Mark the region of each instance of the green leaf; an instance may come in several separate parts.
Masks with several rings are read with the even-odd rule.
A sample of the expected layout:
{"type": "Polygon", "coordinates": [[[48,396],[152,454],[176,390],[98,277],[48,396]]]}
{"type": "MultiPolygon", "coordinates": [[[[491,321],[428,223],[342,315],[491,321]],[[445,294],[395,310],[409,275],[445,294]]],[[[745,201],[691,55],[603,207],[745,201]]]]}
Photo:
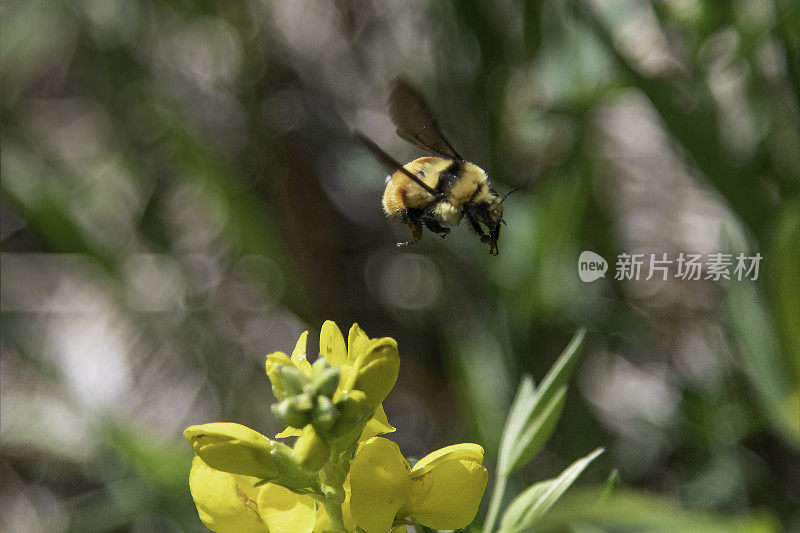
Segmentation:
{"type": "Polygon", "coordinates": [[[498,460],[498,470],[500,476],[506,477],[526,463],[542,448],[553,431],[563,408],[567,388],[566,384],[570,378],[577,362],[580,348],[585,336],[585,330],[580,328],[538,387],[534,388],[533,381],[529,375],[523,378],[512,406],[503,431],[498,460]]]}
{"type": "Polygon", "coordinates": [[[526,513],[552,486],[555,481],[551,479],[533,484],[518,495],[508,506],[502,518],[500,532],[514,531],[523,521],[526,513]]]}
{"type": "Polygon", "coordinates": [[[800,442],[800,417],[797,416],[796,393],[792,387],[789,369],[783,363],[780,345],[771,320],[758,287],[753,282],[743,281],[732,281],[728,287],[727,310],[730,320],[728,325],[731,337],[737,347],[746,372],[758,393],[762,408],[772,424],[785,435],[788,440],[796,445],[800,442]]]}
{"type": "Polygon", "coordinates": [[[730,513],[716,514],[684,507],[680,502],[625,488],[617,488],[611,496],[598,505],[598,491],[596,487],[590,488],[577,487],[561,499],[558,503],[536,527],[537,531],[619,531],[660,532],[689,531],[693,533],[771,533],[783,530],[777,518],[768,512],[760,511],[734,515],[730,513]]]}
{"type": "Polygon", "coordinates": [[[560,417],[565,401],[568,386],[564,385],[557,389],[550,398],[537,403],[532,412],[532,416],[524,427],[516,446],[512,450],[512,454],[502,475],[509,475],[523,466],[542,449],[552,433],[560,417]]]}
{"type": "Polygon", "coordinates": [[[531,527],[539,521],[573,483],[588,465],[603,452],[604,448],[598,448],[586,456],[576,461],[566,469],[556,478],[540,482],[531,486],[516,497],[508,507],[501,523],[501,532],[506,533],[511,533],[524,530],[531,527]]]}
{"type": "Polygon", "coordinates": [[[619,484],[620,480],[620,475],[618,469],[615,468],[609,475],[606,481],[603,486],[602,491],[598,499],[596,504],[601,504],[610,497],[619,484]]]}

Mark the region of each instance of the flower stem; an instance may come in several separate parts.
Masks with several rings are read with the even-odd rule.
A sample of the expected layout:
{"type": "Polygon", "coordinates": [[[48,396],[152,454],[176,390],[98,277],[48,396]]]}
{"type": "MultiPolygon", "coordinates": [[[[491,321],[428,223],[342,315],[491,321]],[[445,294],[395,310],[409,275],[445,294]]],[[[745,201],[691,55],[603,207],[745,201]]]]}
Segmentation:
{"type": "Polygon", "coordinates": [[[344,488],[344,484],[349,468],[348,455],[342,453],[337,457],[332,457],[319,473],[323,498],[322,502],[330,522],[330,529],[339,532],[347,532],[343,522],[342,505],[346,497],[346,493],[344,488]]]}
{"type": "Polygon", "coordinates": [[[325,508],[325,510],[330,522],[331,529],[335,531],[346,532],[346,530],[343,521],[341,504],[327,499],[323,504],[325,508]]]}
{"type": "Polygon", "coordinates": [[[491,533],[497,520],[498,515],[505,491],[507,479],[506,476],[498,475],[495,482],[489,507],[486,520],[483,527],[483,533],[491,533]]]}

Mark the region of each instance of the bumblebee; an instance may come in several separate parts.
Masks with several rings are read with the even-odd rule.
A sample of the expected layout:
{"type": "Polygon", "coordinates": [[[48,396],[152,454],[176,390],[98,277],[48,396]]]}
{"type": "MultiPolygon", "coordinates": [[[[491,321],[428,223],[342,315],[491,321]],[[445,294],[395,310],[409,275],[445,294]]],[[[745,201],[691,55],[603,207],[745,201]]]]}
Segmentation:
{"type": "Polygon", "coordinates": [[[490,254],[497,255],[500,230],[503,219],[503,201],[515,188],[501,198],[492,187],[486,172],[476,165],[465,160],[445,138],[424,99],[411,85],[402,79],[395,81],[389,100],[391,118],[398,136],[434,155],[422,157],[403,165],[390,156],[362,133],[356,131],[355,136],[387,166],[395,171],[387,177],[382,203],[387,216],[405,224],[411,232],[413,241],[399,242],[396,246],[404,246],[418,242],[423,237],[423,227],[444,238],[465,216],[482,241],[489,244],[490,254]]]}

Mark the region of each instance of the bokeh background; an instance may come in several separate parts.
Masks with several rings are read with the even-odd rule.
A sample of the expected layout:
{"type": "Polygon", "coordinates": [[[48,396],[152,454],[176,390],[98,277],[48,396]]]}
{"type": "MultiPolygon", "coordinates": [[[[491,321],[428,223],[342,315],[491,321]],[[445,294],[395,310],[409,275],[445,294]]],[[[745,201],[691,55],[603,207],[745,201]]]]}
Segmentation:
{"type": "Polygon", "coordinates": [[[9,0],[1,3],[0,51],[2,134],[2,329],[0,530],[7,531],[202,531],[186,483],[192,451],[180,435],[186,425],[233,420],[272,435],[280,429],[268,410],[272,398],[262,369],[265,353],[291,349],[300,331],[311,330],[311,348],[325,318],[399,340],[402,362],[400,380],[385,405],[405,455],[419,456],[441,445],[467,440],[485,445],[490,470],[509,403],[523,373],[540,379],[580,325],[591,332],[559,425],[547,447],[516,480],[517,488],[553,475],[598,445],[608,449],[578,483],[597,486],[616,468],[625,490],[717,517],[756,517],[778,529],[800,528],[800,83],[800,10],[796,1],[458,1],[250,0],[237,2],[125,0],[9,0]],[[395,249],[407,230],[384,219],[379,202],[387,171],[350,137],[359,128],[403,162],[423,154],[395,136],[385,107],[391,80],[400,74],[413,82],[428,98],[451,142],[469,159],[484,167],[501,193],[536,175],[535,183],[508,199],[498,258],[462,224],[444,241],[430,234],[414,247],[395,249]],[[762,253],[758,281],[614,281],[614,258],[621,253],[762,253]],[[605,279],[583,284],[576,274],[580,251],[594,250],[612,263],[605,279]]]}

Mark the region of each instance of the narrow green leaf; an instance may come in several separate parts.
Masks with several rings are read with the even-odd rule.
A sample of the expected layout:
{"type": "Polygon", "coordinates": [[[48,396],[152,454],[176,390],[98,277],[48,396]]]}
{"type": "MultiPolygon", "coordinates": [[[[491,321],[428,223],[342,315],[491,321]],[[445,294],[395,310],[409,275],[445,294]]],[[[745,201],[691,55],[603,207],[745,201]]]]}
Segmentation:
{"type": "Polygon", "coordinates": [[[500,476],[507,476],[530,460],[545,444],[552,432],[563,408],[567,384],[577,363],[580,348],[585,336],[585,329],[581,328],[575,335],[538,387],[534,388],[532,379],[528,376],[523,378],[506,422],[502,437],[498,460],[498,471],[500,476]]]}
{"type": "Polygon", "coordinates": [[[570,378],[578,360],[579,350],[585,338],[586,328],[580,328],[575,334],[556,362],[536,389],[541,401],[547,401],[549,395],[553,395],[559,386],[566,385],[570,378]]]}
{"type": "Polygon", "coordinates": [[[783,362],[780,343],[758,287],[751,282],[736,281],[729,284],[726,305],[730,320],[728,324],[731,336],[737,347],[745,369],[759,396],[763,410],[772,424],[785,435],[788,440],[796,445],[800,443],[800,419],[796,405],[796,394],[790,382],[791,373],[783,362]]]}
{"type": "Polygon", "coordinates": [[[501,522],[500,533],[504,533],[514,531],[519,528],[527,511],[542,497],[544,493],[550,489],[555,480],[551,479],[545,481],[539,482],[532,485],[519,494],[509,505],[504,514],[501,522]]]}
{"type": "Polygon", "coordinates": [[[509,505],[509,509],[514,509],[514,514],[520,517],[515,521],[513,528],[506,530],[510,533],[524,530],[531,527],[539,521],[573,483],[588,465],[603,452],[604,448],[598,448],[586,456],[576,461],[562,472],[557,478],[538,483],[529,489],[530,493],[526,495],[528,491],[524,491],[509,505]],[[519,508],[528,503],[524,513],[520,513],[519,508]],[[538,485],[545,485],[543,489],[531,490],[538,485]],[[518,502],[524,495],[527,500],[518,502]],[[539,497],[531,499],[531,494],[539,497]]]}
{"type": "Polygon", "coordinates": [[[775,516],[768,511],[752,511],[746,514],[712,513],[684,507],[680,502],[639,491],[618,487],[602,505],[597,505],[597,487],[575,487],[559,501],[559,505],[552,509],[535,527],[540,531],[573,531],[578,524],[585,531],[639,531],[666,533],[678,531],[696,533],[775,533],[785,530],[775,516]]]}
{"type": "Polygon", "coordinates": [[[620,475],[618,470],[616,468],[612,470],[603,486],[601,493],[596,502],[595,505],[600,505],[608,499],[614,491],[619,484],[620,480],[620,475]]]}
{"type": "Polygon", "coordinates": [[[520,441],[519,437],[521,434],[530,414],[535,406],[536,392],[532,377],[529,375],[524,375],[519,385],[518,390],[509,412],[503,432],[498,457],[498,470],[502,476],[508,471],[508,458],[513,454],[512,450],[519,445],[520,441]]]}
{"type": "Polygon", "coordinates": [[[512,447],[505,469],[501,471],[501,475],[509,475],[523,466],[542,449],[552,433],[560,417],[566,397],[567,388],[564,384],[551,394],[548,399],[538,402],[533,409],[531,418],[524,427],[516,442],[516,446],[512,447]]]}

